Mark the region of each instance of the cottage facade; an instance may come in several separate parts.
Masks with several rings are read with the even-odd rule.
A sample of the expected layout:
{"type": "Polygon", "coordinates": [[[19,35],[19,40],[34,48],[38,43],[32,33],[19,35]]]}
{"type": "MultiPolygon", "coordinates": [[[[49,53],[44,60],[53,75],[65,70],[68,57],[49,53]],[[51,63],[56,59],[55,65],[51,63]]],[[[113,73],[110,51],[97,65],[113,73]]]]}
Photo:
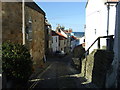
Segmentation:
{"type": "Polygon", "coordinates": [[[77,42],[77,38],[75,36],[71,36],[71,51],[73,51],[73,49],[79,44],[75,42],[77,42]]]}
{"type": "Polygon", "coordinates": [[[67,53],[67,38],[63,35],[61,33],[57,33],[59,36],[59,51],[65,51],[63,52],[67,53]]]}
{"type": "Polygon", "coordinates": [[[59,50],[59,36],[56,32],[52,30],[52,51],[53,53],[59,50]]]}
{"type": "MultiPolygon", "coordinates": [[[[118,0],[88,0],[87,4],[86,5],[86,21],[85,36],[85,42],[86,44],[85,49],[87,50],[98,37],[101,36],[114,35],[115,27],[115,23],[116,7],[116,3],[114,3],[115,2],[118,0]],[[110,2],[114,2],[112,3],[108,3],[110,2]]],[[[100,42],[101,46],[99,47],[103,48],[106,47],[106,39],[101,39],[102,42],[100,42]]],[[[97,41],[95,45],[94,43],[94,45],[90,50],[91,53],[93,51],[93,49],[97,49],[97,41]]]]}

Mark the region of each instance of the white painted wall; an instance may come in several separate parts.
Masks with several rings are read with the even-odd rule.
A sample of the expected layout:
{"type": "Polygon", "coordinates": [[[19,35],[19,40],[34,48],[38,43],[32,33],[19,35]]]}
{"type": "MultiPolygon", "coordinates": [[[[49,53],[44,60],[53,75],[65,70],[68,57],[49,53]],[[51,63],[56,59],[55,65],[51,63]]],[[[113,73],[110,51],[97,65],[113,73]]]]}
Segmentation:
{"type": "Polygon", "coordinates": [[[84,42],[85,37],[84,36],[79,39],[80,40],[80,44],[83,44],[84,42]]]}
{"type": "Polygon", "coordinates": [[[59,36],[52,36],[52,51],[54,52],[59,50],[59,36]],[[56,41],[57,39],[57,43],[56,41]]]}
{"type": "MultiPolygon", "coordinates": [[[[108,0],[88,0],[88,3],[86,9],[86,22],[85,37],[85,49],[87,50],[92,43],[98,38],[96,37],[103,36],[107,36],[107,7],[104,3],[108,0]]],[[[110,9],[110,14],[109,29],[109,35],[113,35],[114,34],[115,26],[115,20],[116,10],[115,6],[111,6],[110,9]]],[[[101,44],[101,48],[103,46],[106,46],[106,39],[102,39],[101,42],[102,40],[101,44]]],[[[90,50],[91,53],[94,50],[92,49],[97,49],[97,42],[90,50]]]]}
{"type": "Polygon", "coordinates": [[[65,53],[64,49],[65,45],[64,44],[64,40],[60,40],[60,44],[59,49],[60,51],[64,51],[65,53]]]}

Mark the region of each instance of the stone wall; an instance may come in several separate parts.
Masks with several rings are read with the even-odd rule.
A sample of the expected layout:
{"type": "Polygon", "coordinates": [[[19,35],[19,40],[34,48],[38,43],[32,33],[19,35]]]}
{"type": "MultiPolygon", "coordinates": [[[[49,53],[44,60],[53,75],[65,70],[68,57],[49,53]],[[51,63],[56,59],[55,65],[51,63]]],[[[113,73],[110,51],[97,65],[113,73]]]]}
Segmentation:
{"type": "Polygon", "coordinates": [[[84,68],[81,69],[84,69],[82,70],[84,77],[88,80],[88,82],[92,82],[92,71],[93,71],[93,66],[94,66],[94,54],[95,54],[96,50],[94,50],[91,54],[88,55],[87,57],[85,58],[85,60],[82,60],[82,63],[84,64],[82,65],[84,68]],[[83,65],[84,65],[84,66],[83,65]]]}
{"type": "Polygon", "coordinates": [[[44,27],[45,29],[45,17],[44,19],[45,15],[27,6],[25,8],[26,26],[27,24],[27,23],[31,17],[32,23],[32,41],[30,41],[26,40],[27,43],[29,44],[31,53],[34,61],[34,65],[38,67],[39,66],[43,66],[43,59],[45,52],[45,32],[44,34],[45,30],[44,27]]]}
{"type": "Polygon", "coordinates": [[[88,57],[83,60],[82,61],[82,68],[81,72],[82,70],[81,75],[83,76],[87,79],[88,83],[93,83],[98,87],[105,87],[106,77],[106,75],[110,68],[111,62],[112,64],[113,56],[113,52],[108,51],[104,50],[94,50],[92,53],[87,56],[88,57]]]}
{"type": "Polygon", "coordinates": [[[9,41],[13,42],[22,43],[22,7],[21,3],[15,2],[2,2],[2,39],[3,43],[5,41],[9,41]]]}
{"type": "MultiPolygon", "coordinates": [[[[45,51],[44,52],[45,40],[44,28],[45,26],[45,13],[42,11],[41,10],[34,2],[30,2],[30,3],[25,4],[25,32],[26,30],[25,35],[26,39],[25,44],[30,50],[31,54],[33,58],[34,64],[35,67],[42,66],[43,66],[43,59],[45,51]],[[26,28],[29,21],[30,18],[32,21],[32,39],[30,42],[29,39],[27,37],[27,33],[26,28]]],[[[3,34],[2,39],[4,41],[9,41],[19,43],[23,43],[22,26],[22,3],[15,2],[11,2],[7,3],[8,2],[3,2],[2,5],[2,36],[3,34]]]]}
{"type": "Polygon", "coordinates": [[[46,21],[45,30],[45,52],[46,56],[51,55],[52,51],[52,29],[51,25],[47,22],[46,21]]]}
{"type": "Polygon", "coordinates": [[[113,52],[109,51],[101,50],[97,50],[97,51],[94,56],[94,65],[93,70],[92,74],[93,72],[92,77],[92,82],[96,84],[97,86],[101,87],[105,87],[106,77],[106,76],[108,72],[108,70],[109,72],[111,68],[111,64],[113,60],[114,55],[113,57],[113,52]]]}

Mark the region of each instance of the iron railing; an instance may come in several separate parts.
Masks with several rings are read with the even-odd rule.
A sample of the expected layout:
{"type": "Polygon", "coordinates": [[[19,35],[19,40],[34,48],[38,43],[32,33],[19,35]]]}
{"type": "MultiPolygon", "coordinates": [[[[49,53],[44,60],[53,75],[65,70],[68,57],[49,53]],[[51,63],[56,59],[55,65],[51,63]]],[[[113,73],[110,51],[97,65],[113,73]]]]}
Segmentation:
{"type": "Polygon", "coordinates": [[[91,45],[85,52],[85,55],[88,55],[89,53],[89,51],[94,44],[98,41],[98,45],[97,43],[98,49],[100,49],[100,39],[103,38],[107,38],[107,46],[106,44],[107,50],[112,50],[113,48],[113,39],[114,41],[113,36],[115,35],[109,35],[107,36],[101,36],[96,39],[91,45]]]}

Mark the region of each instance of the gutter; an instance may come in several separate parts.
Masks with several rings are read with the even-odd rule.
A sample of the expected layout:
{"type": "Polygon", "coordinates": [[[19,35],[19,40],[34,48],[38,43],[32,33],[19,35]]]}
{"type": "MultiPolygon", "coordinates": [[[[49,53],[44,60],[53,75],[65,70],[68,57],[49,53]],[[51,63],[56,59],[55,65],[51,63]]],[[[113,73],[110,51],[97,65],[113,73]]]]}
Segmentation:
{"type": "Polygon", "coordinates": [[[85,7],[86,9],[89,1],[90,0],[87,0],[87,2],[85,7]]]}

